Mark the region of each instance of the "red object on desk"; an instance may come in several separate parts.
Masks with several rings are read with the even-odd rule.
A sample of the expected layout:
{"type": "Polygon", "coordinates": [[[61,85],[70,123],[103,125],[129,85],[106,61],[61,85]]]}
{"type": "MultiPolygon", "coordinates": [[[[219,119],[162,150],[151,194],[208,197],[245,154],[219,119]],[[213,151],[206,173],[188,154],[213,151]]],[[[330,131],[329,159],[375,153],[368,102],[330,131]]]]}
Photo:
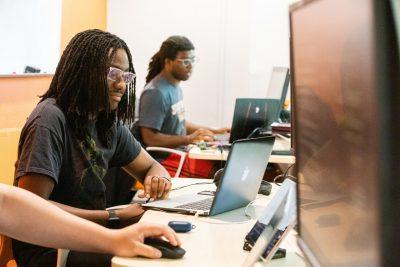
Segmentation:
{"type": "MultiPolygon", "coordinates": [[[[211,160],[200,160],[196,159],[186,158],[179,176],[181,177],[200,178],[209,178],[210,172],[212,171],[213,167],[216,162],[211,160]]],[[[174,177],[176,171],[179,165],[180,156],[176,154],[171,154],[161,163],[167,170],[172,177],[174,177]]]]}
{"type": "Polygon", "coordinates": [[[275,123],[271,125],[272,129],[273,134],[275,132],[283,132],[287,133],[291,132],[291,123],[275,123]]]}

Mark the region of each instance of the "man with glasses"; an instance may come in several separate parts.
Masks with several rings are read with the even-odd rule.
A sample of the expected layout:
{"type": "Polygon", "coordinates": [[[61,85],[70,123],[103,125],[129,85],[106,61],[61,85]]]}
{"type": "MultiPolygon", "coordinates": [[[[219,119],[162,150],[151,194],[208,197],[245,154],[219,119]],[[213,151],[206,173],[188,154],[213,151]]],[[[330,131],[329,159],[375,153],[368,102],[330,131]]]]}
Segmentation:
{"type": "MultiPolygon", "coordinates": [[[[70,42],[63,53],[49,88],[27,120],[22,130],[19,143],[15,174],[15,184],[50,201],[61,209],[85,219],[104,225],[110,222],[120,221],[124,225],[137,221],[143,211],[139,205],[131,205],[120,210],[106,211],[106,187],[103,178],[110,167],[122,167],[132,176],[144,184],[144,192],[143,197],[155,199],[166,197],[171,187],[170,177],[167,171],[144,150],[123,123],[132,123],[135,98],[135,77],[131,54],[125,42],[115,35],[99,30],[87,30],[76,35],[70,42]]],[[[18,266],[55,266],[57,254],[56,250],[25,243],[13,239],[13,250],[18,266]]],[[[69,266],[110,266],[111,255],[96,255],[92,257],[86,254],[70,251],[68,260],[69,266]]]]}
{"type": "MultiPolygon", "coordinates": [[[[215,134],[225,133],[230,130],[227,128],[213,129],[190,122],[185,119],[185,111],[182,91],[180,85],[181,81],[185,81],[190,78],[196,59],[194,53],[194,47],[190,40],[183,36],[172,36],[163,42],[158,52],[151,58],[146,79],[146,85],[140,99],[139,118],[137,125],[139,128],[139,137],[146,146],[154,146],[174,148],[202,141],[212,141],[215,134]]],[[[204,172],[190,175],[199,175],[199,177],[207,177],[209,169],[204,172]]],[[[203,164],[207,161],[203,161],[199,164],[203,164]]]]}

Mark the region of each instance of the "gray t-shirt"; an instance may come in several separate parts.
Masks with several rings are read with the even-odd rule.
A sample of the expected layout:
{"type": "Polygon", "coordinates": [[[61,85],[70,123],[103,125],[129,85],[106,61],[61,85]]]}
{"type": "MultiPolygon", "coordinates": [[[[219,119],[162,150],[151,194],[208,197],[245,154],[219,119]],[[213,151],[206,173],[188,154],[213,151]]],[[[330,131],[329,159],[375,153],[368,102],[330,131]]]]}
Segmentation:
{"type": "Polygon", "coordinates": [[[70,130],[64,114],[56,104],[55,99],[49,98],[38,104],[29,117],[21,133],[18,150],[18,158],[16,163],[15,180],[24,175],[31,172],[47,175],[55,181],[55,186],[49,200],[84,209],[104,209],[106,205],[104,177],[108,168],[125,166],[137,157],[141,149],[140,143],[134,139],[128,128],[120,124],[116,125],[114,137],[110,148],[105,147],[98,139],[96,127],[94,123],[88,125],[92,137],[87,139],[86,144],[78,141],[70,130]]]}
{"type": "Polygon", "coordinates": [[[150,81],[146,86],[140,97],[139,116],[138,126],[154,129],[164,134],[173,135],[186,135],[185,118],[185,111],[183,101],[182,89],[171,84],[160,75],[158,75],[150,81]]]}

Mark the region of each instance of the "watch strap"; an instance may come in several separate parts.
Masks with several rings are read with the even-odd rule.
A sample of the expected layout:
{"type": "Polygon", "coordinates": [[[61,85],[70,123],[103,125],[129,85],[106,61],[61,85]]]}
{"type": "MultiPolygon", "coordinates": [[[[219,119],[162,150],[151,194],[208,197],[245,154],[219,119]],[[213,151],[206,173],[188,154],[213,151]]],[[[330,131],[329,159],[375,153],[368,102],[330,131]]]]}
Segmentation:
{"type": "Polygon", "coordinates": [[[117,210],[107,210],[109,216],[108,220],[110,221],[114,221],[119,220],[121,219],[117,216],[116,211],[117,210]]]}

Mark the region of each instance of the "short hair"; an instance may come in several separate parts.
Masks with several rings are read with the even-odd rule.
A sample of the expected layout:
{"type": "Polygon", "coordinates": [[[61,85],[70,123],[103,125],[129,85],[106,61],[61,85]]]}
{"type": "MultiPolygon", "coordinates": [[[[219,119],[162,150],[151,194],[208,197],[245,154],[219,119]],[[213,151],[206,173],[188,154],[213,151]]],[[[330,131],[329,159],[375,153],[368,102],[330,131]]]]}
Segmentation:
{"type": "Polygon", "coordinates": [[[128,57],[129,63],[129,71],[135,73],[132,62],[132,57],[129,48],[123,40],[111,33],[96,29],[91,29],[76,34],[69,43],[63,53],[56,69],[56,71],[48,90],[42,97],[42,101],[48,98],[55,98],[57,104],[65,114],[68,121],[78,139],[83,140],[90,134],[86,126],[91,117],[95,116],[99,139],[109,148],[113,135],[113,126],[117,120],[126,123],[132,123],[134,119],[135,102],[136,92],[136,79],[131,83],[127,85],[127,92],[122,98],[116,111],[111,111],[109,100],[109,92],[107,81],[107,74],[112,60],[118,49],[124,49],[128,57]]]}
{"type": "Polygon", "coordinates": [[[176,56],[179,51],[187,51],[196,49],[192,43],[187,37],[183,36],[171,36],[163,42],[158,52],[152,56],[148,68],[148,73],[146,79],[146,83],[150,82],[153,78],[161,72],[164,66],[165,59],[169,59],[174,60],[176,56]]]}

